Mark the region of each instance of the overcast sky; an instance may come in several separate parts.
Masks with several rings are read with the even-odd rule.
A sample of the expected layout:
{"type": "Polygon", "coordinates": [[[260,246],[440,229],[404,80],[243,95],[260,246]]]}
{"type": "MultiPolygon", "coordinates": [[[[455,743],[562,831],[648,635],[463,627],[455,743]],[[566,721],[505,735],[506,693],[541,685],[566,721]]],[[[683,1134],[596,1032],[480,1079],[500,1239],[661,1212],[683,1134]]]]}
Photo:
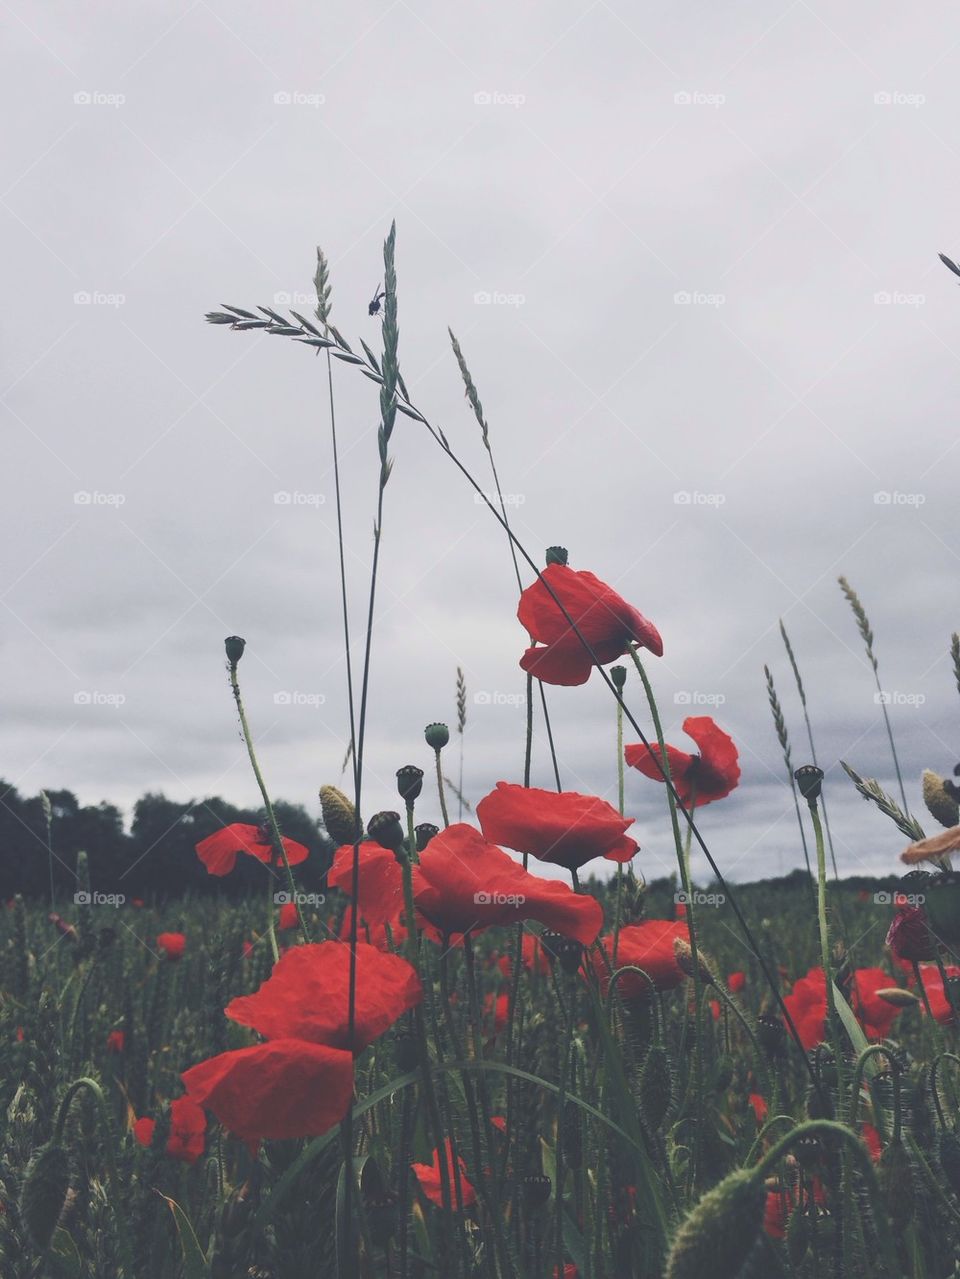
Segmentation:
{"type": "MultiPolygon", "coordinates": [[[[315,245],[332,263],[334,323],[379,348],[379,323],[367,315],[391,219],[396,218],[401,369],[413,398],[486,481],[486,458],[448,346],[447,325],[458,335],[478,386],[517,533],[534,555],[559,542],[659,625],[666,655],[649,661],[670,739],[684,746],[683,716],[711,712],[740,745],[744,780],[733,797],[700,811],[702,829],[721,867],[742,880],[803,863],[795,815],[766,701],[762,664],[774,669],[798,764],[810,758],[799,703],[776,626],[784,618],[802,666],[842,873],[892,870],[905,838],[854,792],[835,760],[896,786],[873,677],[835,577],[846,573],[867,606],[913,808],[924,766],[949,774],[960,755],[948,641],[959,625],[957,512],[960,291],[935,254],[960,255],[959,26],[955,5],[843,4],[420,3],[160,3],[12,4],[8,10],[2,215],[6,286],[2,328],[5,461],[0,774],[29,794],[46,785],[129,806],[146,790],[257,803],[224,672],[222,638],[236,632],[249,640],[240,675],[270,789],[315,811],[318,784],[339,781],[347,736],[325,361],[287,340],[206,327],[202,315],[224,303],[310,310],[315,245]]],[[[466,672],[465,789],[474,802],[499,779],[521,781],[524,719],[515,583],[504,537],[420,426],[400,418],[386,503],[369,718],[366,812],[396,806],[393,771],[409,761],[429,765],[421,727],[436,718],[454,723],[456,665],[466,672]]],[[[346,366],[335,367],[353,630],[360,662],[377,480],[377,389],[346,366]]],[[[616,797],[614,706],[596,675],[584,688],[548,691],[565,787],[616,797]]],[[[626,795],[649,878],[674,866],[662,786],[633,774],[626,795]]],[[[549,759],[538,723],[533,781],[550,785],[549,759]]],[[[632,680],[631,705],[650,723],[632,680]]]]}

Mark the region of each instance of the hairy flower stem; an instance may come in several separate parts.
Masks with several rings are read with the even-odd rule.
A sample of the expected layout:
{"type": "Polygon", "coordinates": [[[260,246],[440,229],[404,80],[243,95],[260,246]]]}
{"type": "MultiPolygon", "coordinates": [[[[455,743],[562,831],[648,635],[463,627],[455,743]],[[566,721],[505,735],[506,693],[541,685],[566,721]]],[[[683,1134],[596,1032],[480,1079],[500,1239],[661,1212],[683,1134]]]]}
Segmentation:
{"type": "MultiPolygon", "coordinates": [[[[240,691],[236,661],[231,661],[228,668],[231,686],[250,763],[262,797],[274,852],[274,861],[283,865],[291,899],[295,904],[301,933],[305,942],[311,940],[299,900],[296,886],[273,808],[258,762],[240,691]]],[[[271,894],[268,918],[268,932],[275,961],[278,954],[273,921],[273,900],[271,894]]]]}
{"type": "Polygon", "coordinates": [[[439,800],[444,828],[448,828],[450,824],[446,802],[445,793],[445,786],[442,772],[441,761],[441,753],[440,748],[435,748],[435,762],[439,800]]]}
{"type": "Polygon", "coordinates": [[[839,1040],[834,982],[832,977],[826,891],[827,881],[825,844],[823,827],[820,818],[816,796],[807,799],[814,831],[817,856],[818,880],[818,892],[817,907],[821,957],[821,962],[825,976],[828,1032],[837,1074],[838,1090],[842,1092],[842,1046],[839,1040]]]}

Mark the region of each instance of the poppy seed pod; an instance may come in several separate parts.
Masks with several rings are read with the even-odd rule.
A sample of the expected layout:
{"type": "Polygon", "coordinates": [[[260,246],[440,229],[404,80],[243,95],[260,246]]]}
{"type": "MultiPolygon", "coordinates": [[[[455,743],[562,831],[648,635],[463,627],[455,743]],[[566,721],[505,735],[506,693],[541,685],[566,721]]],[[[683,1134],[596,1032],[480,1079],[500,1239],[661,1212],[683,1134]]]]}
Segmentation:
{"type": "Polygon", "coordinates": [[[584,948],[579,941],[556,932],[550,930],[542,932],[540,940],[547,955],[551,962],[559,964],[562,970],[569,974],[575,974],[579,969],[584,948]]]}
{"type": "Polygon", "coordinates": [[[552,1183],[550,1178],[543,1174],[530,1174],[523,1179],[522,1187],[524,1202],[528,1211],[535,1211],[546,1206],[549,1201],[552,1190],[552,1183]]]}
{"type": "Polygon", "coordinates": [[[243,655],[245,648],[246,640],[238,636],[230,636],[225,639],[224,644],[227,658],[231,667],[235,667],[243,655]]]}
{"type": "Polygon", "coordinates": [[[779,1017],[769,1014],[762,1014],[757,1018],[756,1029],[757,1039],[761,1046],[769,1056],[774,1057],[781,1055],[785,1044],[786,1034],[786,1029],[779,1017]]]}
{"type": "Polygon", "coordinates": [[[380,1188],[374,1193],[364,1195],[364,1203],[371,1241],[376,1247],[385,1248],[399,1226],[398,1196],[388,1189],[380,1188]]]}
{"type": "Polygon", "coordinates": [[[565,566],[568,564],[568,553],[567,548],[559,546],[551,546],[546,549],[545,556],[545,565],[558,564],[565,566]]]}
{"type": "Polygon", "coordinates": [[[738,1169],[703,1196],[681,1225],[676,1235],[666,1264],[665,1279],[701,1279],[706,1274],[713,1279],[736,1279],[761,1231],[764,1217],[765,1193],[751,1170],[738,1169]]]}
{"type": "Polygon", "coordinates": [[[69,1178],[66,1152],[58,1145],[48,1144],[35,1153],[27,1167],[20,1194],[19,1211],[21,1220],[30,1239],[39,1251],[45,1250],[52,1238],[65,1203],[69,1187],[69,1178]]]}
{"type": "Polygon", "coordinates": [[[412,807],[413,803],[421,794],[424,771],[415,765],[405,765],[396,772],[398,793],[408,806],[412,807]]]}
{"type": "Polygon", "coordinates": [[[426,742],[434,751],[439,751],[449,743],[449,729],[447,725],[443,723],[430,723],[424,730],[424,734],[426,742]]]}
{"type": "Polygon", "coordinates": [[[405,837],[398,812],[386,810],[376,813],[369,820],[367,826],[368,835],[377,843],[383,847],[395,852],[403,846],[405,837]]]}
{"type": "Polygon", "coordinates": [[[611,680],[618,692],[622,692],[626,682],[627,674],[626,668],[620,665],[611,666],[609,673],[611,680]]]}
{"type": "Polygon", "coordinates": [[[362,822],[357,823],[355,807],[343,792],[331,785],[322,785],[319,791],[323,822],[332,839],[339,845],[353,842],[358,832],[358,827],[362,831],[362,822]]]}
{"type": "Polygon", "coordinates": [[[421,823],[416,826],[414,831],[416,840],[417,852],[423,852],[429,843],[435,836],[439,834],[439,827],[431,823],[421,823]]]}
{"type": "Polygon", "coordinates": [[[824,773],[819,767],[807,764],[794,771],[794,777],[801,794],[812,806],[820,796],[824,773]]]}

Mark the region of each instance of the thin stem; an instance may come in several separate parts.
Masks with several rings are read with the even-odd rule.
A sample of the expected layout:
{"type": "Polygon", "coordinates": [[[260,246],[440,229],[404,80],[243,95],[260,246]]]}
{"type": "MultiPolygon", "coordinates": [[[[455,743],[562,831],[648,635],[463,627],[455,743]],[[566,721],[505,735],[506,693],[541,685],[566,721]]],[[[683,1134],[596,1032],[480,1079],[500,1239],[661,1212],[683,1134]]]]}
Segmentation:
{"type": "Polygon", "coordinates": [[[450,825],[445,795],[445,786],[442,772],[441,761],[441,752],[439,748],[435,748],[435,761],[439,800],[443,823],[445,829],[450,825]]]}

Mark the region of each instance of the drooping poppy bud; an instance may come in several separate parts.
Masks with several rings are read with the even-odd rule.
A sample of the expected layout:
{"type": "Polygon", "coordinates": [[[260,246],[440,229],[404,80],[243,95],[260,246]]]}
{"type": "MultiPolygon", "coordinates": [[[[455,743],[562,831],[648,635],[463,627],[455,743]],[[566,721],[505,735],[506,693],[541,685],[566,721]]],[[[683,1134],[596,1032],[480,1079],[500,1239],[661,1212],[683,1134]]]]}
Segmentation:
{"type": "Polygon", "coordinates": [[[765,1194],[751,1170],[739,1168],[703,1196],[681,1225],[676,1235],[667,1261],[665,1279],[701,1279],[706,1274],[713,1279],[736,1279],[762,1229],[764,1218],[765,1194]]]}
{"type": "Polygon", "coordinates": [[[61,1146],[50,1143],[34,1153],[27,1167],[20,1193],[19,1215],[26,1232],[38,1251],[43,1252],[51,1241],[66,1200],[69,1187],[68,1161],[66,1152],[61,1146]]]}
{"type": "Polygon", "coordinates": [[[663,1124],[672,1101],[673,1090],[669,1058],[666,1049],[662,1044],[654,1043],[649,1050],[641,1068],[639,1087],[640,1112],[646,1126],[651,1133],[657,1132],[663,1124]]]}

